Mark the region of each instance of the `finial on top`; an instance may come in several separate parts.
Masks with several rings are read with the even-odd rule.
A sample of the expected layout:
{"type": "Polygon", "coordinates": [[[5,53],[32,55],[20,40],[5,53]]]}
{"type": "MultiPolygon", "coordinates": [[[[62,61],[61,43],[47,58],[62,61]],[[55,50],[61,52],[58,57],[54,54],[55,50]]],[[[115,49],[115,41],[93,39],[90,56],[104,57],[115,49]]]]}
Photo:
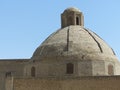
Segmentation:
{"type": "Polygon", "coordinates": [[[65,8],[64,12],[66,11],[70,12],[69,11],[81,12],[78,8],[74,7],[70,7],[66,9],[65,8]]]}

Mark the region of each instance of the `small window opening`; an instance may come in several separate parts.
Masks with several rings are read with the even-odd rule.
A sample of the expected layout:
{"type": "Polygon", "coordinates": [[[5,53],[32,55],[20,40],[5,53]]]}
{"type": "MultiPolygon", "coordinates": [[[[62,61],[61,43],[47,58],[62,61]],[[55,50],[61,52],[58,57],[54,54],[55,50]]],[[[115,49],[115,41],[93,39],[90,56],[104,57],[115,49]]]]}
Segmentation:
{"type": "Polygon", "coordinates": [[[11,77],[12,76],[12,72],[6,72],[6,77],[11,77]]]}
{"type": "Polygon", "coordinates": [[[68,63],[67,66],[67,71],[66,69],[67,73],[68,74],[73,74],[74,70],[74,65],[72,63],[68,63]]]}
{"type": "Polygon", "coordinates": [[[35,77],[35,67],[32,67],[31,70],[31,76],[34,77],[35,77]]]}
{"type": "Polygon", "coordinates": [[[79,17],[76,17],[76,25],[79,25],[79,17]]]}
{"type": "Polygon", "coordinates": [[[113,65],[108,65],[108,75],[114,75],[114,72],[113,65]]]}

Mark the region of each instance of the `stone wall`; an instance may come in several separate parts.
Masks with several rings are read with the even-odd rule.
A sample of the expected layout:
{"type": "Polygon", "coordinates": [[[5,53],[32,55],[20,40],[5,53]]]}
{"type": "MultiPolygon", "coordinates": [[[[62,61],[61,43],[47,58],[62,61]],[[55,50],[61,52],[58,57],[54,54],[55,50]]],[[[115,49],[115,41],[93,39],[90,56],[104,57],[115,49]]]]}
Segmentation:
{"type": "Polygon", "coordinates": [[[105,62],[102,60],[93,60],[92,63],[92,70],[93,76],[100,76],[107,75],[105,72],[105,62]]]}
{"type": "MultiPolygon", "coordinates": [[[[47,77],[51,76],[62,77],[67,76],[71,75],[69,76],[75,76],[73,77],[78,76],[92,76],[92,61],[90,60],[81,61],[83,60],[79,61],[75,60],[63,60],[55,61],[57,60],[52,61],[54,60],[50,60],[48,61],[42,61],[34,63],[30,63],[25,66],[24,75],[28,77],[32,76],[31,75],[31,68],[34,67],[35,67],[36,71],[35,73],[36,75],[34,76],[39,77],[47,77]],[[67,74],[67,69],[66,67],[68,63],[72,63],[74,66],[73,74],[67,74]]],[[[98,68],[100,68],[99,66],[98,68]]]]}
{"type": "Polygon", "coordinates": [[[119,61],[115,63],[116,67],[115,69],[115,73],[116,75],[120,75],[120,62],[119,61]]]}
{"type": "Polygon", "coordinates": [[[59,77],[68,75],[66,73],[66,64],[70,62],[74,64],[74,74],[73,72],[72,76],[77,75],[78,75],[77,72],[77,68],[78,66],[76,61],[66,61],[60,60],[62,61],[51,61],[53,62],[49,61],[39,62],[35,63],[31,63],[25,66],[25,74],[24,75],[28,77],[32,76],[31,75],[31,68],[34,67],[36,68],[36,74],[35,72],[36,76],[37,77],[44,77],[55,76],[59,77]]]}
{"type": "Polygon", "coordinates": [[[79,76],[92,76],[92,61],[90,60],[82,60],[78,62],[78,67],[77,71],[79,74],[79,76]]]}
{"type": "Polygon", "coordinates": [[[15,76],[23,76],[24,72],[23,74],[24,66],[26,63],[27,61],[28,63],[28,59],[9,59],[7,60],[3,59],[5,60],[0,60],[0,90],[5,90],[5,78],[7,77],[7,73],[9,77],[9,75],[12,76],[10,75],[15,76]]]}
{"type": "Polygon", "coordinates": [[[5,81],[5,89],[1,89],[4,90],[13,90],[13,79],[14,81],[13,77],[7,77],[5,81]]]}
{"type": "MultiPolygon", "coordinates": [[[[93,76],[91,77],[84,77],[68,78],[69,77],[65,78],[14,78],[13,84],[14,84],[13,90],[120,90],[120,76],[107,76],[101,77],[103,76],[99,77],[100,76],[93,77],[93,76]]],[[[11,90],[10,88],[6,88],[6,90],[11,90]]]]}
{"type": "Polygon", "coordinates": [[[70,74],[73,76],[105,76],[109,75],[108,72],[108,66],[111,65],[113,66],[113,73],[114,71],[113,75],[120,75],[119,73],[120,71],[120,66],[118,62],[117,61],[113,61],[105,60],[107,61],[101,60],[77,60],[72,59],[68,60],[50,60],[46,61],[48,60],[45,61],[45,60],[37,62],[27,64],[25,67],[24,74],[25,76],[30,77],[31,75],[31,68],[34,67],[35,67],[36,71],[35,70],[36,74],[35,72],[36,75],[34,76],[39,77],[47,77],[51,76],[62,77],[70,75],[68,74],[66,73],[67,69],[66,67],[68,63],[72,63],[74,65],[74,69],[73,74],[70,74]]]}

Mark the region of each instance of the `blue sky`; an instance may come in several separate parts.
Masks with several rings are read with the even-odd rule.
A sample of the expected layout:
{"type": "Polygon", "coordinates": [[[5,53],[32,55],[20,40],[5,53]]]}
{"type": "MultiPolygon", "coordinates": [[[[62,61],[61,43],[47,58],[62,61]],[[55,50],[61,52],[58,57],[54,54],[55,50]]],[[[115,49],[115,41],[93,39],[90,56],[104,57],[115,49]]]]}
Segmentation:
{"type": "Polygon", "coordinates": [[[85,23],[85,27],[88,28],[96,33],[102,38],[112,47],[119,58],[120,58],[120,7],[120,0],[69,0],[55,0],[51,1],[47,0],[39,1],[41,0],[0,0],[0,58],[3,59],[30,58],[35,50],[48,36],[49,35],[55,31],[60,28],[61,24],[60,17],[60,15],[64,10],[65,9],[69,7],[73,7],[73,6],[78,8],[84,13],[85,23]]]}

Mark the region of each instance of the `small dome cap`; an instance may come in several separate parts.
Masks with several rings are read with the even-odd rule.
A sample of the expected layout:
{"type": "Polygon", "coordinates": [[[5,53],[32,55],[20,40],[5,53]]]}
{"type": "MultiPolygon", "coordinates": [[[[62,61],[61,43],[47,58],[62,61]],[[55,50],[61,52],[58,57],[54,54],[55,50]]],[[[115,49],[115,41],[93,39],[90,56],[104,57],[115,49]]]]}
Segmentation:
{"type": "Polygon", "coordinates": [[[78,8],[74,7],[70,7],[64,10],[65,13],[67,11],[68,12],[72,11],[77,12],[81,12],[78,8]]]}

